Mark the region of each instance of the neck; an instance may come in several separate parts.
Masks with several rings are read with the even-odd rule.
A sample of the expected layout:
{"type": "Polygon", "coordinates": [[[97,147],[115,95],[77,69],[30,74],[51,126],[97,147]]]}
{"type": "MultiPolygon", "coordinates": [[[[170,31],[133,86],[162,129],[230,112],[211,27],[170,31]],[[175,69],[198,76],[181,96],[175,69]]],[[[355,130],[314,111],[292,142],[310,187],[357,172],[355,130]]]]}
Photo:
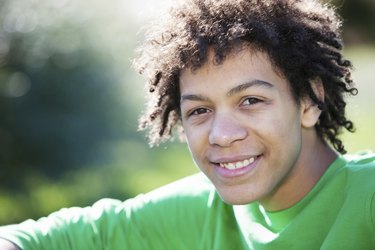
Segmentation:
{"type": "Polygon", "coordinates": [[[313,188],[320,178],[325,172],[332,162],[336,159],[338,155],[327,143],[317,136],[315,129],[311,129],[310,131],[307,131],[303,137],[301,152],[293,168],[288,175],[278,187],[269,195],[260,201],[261,205],[268,211],[276,211],[285,209],[291,207],[299,201],[313,188]]]}

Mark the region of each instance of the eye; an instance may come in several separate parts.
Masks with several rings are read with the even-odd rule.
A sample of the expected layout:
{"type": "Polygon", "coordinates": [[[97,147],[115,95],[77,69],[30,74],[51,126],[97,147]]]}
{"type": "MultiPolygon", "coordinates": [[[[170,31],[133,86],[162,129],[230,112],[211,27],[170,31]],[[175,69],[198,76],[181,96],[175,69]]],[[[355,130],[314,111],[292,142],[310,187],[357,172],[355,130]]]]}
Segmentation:
{"type": "Polygon", "coordinates": [[[198,115],[204,114],[209,112],[210,111],[206,108],[198,108],[189,113],[189,116],[198,115]]]}
{"type": "Polygon", "coordinates": [[[242,103],[242,105],[252,105],[262,102],[262,100],[255,97],[249,97],[245,99],[244,100],[242,103]]]}

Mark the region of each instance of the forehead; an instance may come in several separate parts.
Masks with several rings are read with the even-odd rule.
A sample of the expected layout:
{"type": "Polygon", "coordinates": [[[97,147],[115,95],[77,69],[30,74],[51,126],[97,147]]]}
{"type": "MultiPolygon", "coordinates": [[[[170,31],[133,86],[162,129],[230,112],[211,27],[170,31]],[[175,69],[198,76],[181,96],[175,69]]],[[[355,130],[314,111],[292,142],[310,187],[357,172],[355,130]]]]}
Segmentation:
{"type": "Polygon", "coordinates": [[[187,90],[194,88],[203,88],[207,87],[212,88],[212,83],[220,84],[220,87],[225,87],[225,85],[242,84],[249,81],[258,80],[278,84],[283,81],[287,85],[289,85],[282,73],[272,62],[267,54],[256,49],[246,46],[227,55],[223,61],[218,64],[215,60],[215,55],[213,50],[209,51],[206,63],[202,66],[196,69],[187,68],[182,70],[180,76],[180,90],[182,93],[187,90]]]}

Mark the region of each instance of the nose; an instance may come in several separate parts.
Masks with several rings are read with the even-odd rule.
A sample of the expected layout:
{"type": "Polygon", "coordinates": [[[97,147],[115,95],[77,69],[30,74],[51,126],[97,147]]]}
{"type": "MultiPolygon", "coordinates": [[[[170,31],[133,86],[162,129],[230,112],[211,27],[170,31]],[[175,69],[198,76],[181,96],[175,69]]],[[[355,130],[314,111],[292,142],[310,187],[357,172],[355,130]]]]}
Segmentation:
{"type": "Polygon", "coordinates": [[[232,114],[216,114],[216,115],[212,122],[210,131],[209,136],[209,142],[211,145],[215,145],[223,147],[227,147],[231,146],[234,142],[239,141],[245,139],[247,135],[247,131],[245,127],[241,124],[239,120],[235,118],[232,114]]]}

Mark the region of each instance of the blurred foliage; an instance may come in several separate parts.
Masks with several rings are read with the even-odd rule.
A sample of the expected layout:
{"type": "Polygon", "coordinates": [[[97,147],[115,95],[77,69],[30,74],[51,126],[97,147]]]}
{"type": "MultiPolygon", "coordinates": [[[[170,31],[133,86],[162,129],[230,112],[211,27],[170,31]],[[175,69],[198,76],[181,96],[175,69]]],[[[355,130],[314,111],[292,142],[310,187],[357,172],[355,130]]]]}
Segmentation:
{"type": "Polygon", "coordinates": [[[83,1],[24,1],[10,0],[1,2],[0,7],[0,85],[0,163],[3,170],[0,177],[1,185],[5,187],[20,188],[24,178],[31,171],[40,171],[51,177],[58,177],[66,170],[78,168],[106,160],[106,156],[100,145],[107,141],[136,137],[132,132],[136,126],[131,127],[127,121],[135,118],[134,110],[124,100],[125,91],[124,84],[117,74],[110,54],[97,37],[104,34],[96,33],[92,28],[98,16],[91,12],[88,4],[83,1]]]}
{"type": "MultiPolygon", "coordinates": [[[[137,133],[137,115],[141,112],[143,99],[141,81],[129,67],[137,40],[142,40],[142,24],[156,13],[156,6],[167,1],[141,0],[136,1],[114,0],[108,1],[92,0],[2,0],[0,6],[0,224],[16,222],[29,218],[37,218],[63,207],[88,205],[102,197],[125,199],[141,192],[145,192],[178,178],[197,171],[184,143],[168,143],[150,150],[142,134],[137,133]]],[[[344,138],[350,153],[363,148],[375,149],[373,128],[375,124],[372,108],[375,94],[372,85],[372,72],[375,65],[375,46],[370,45],[375,42],[375,9],[373,0],[332,0],[344,17],[345,25],[345,40],[356,47],[349,47],[346,51],[348,57],[353,59],[356,70],[354,74],[361,94],[349,101],[349,115],[356,123],[358,132],[354,135],[345,133],[344,138]]]]}

